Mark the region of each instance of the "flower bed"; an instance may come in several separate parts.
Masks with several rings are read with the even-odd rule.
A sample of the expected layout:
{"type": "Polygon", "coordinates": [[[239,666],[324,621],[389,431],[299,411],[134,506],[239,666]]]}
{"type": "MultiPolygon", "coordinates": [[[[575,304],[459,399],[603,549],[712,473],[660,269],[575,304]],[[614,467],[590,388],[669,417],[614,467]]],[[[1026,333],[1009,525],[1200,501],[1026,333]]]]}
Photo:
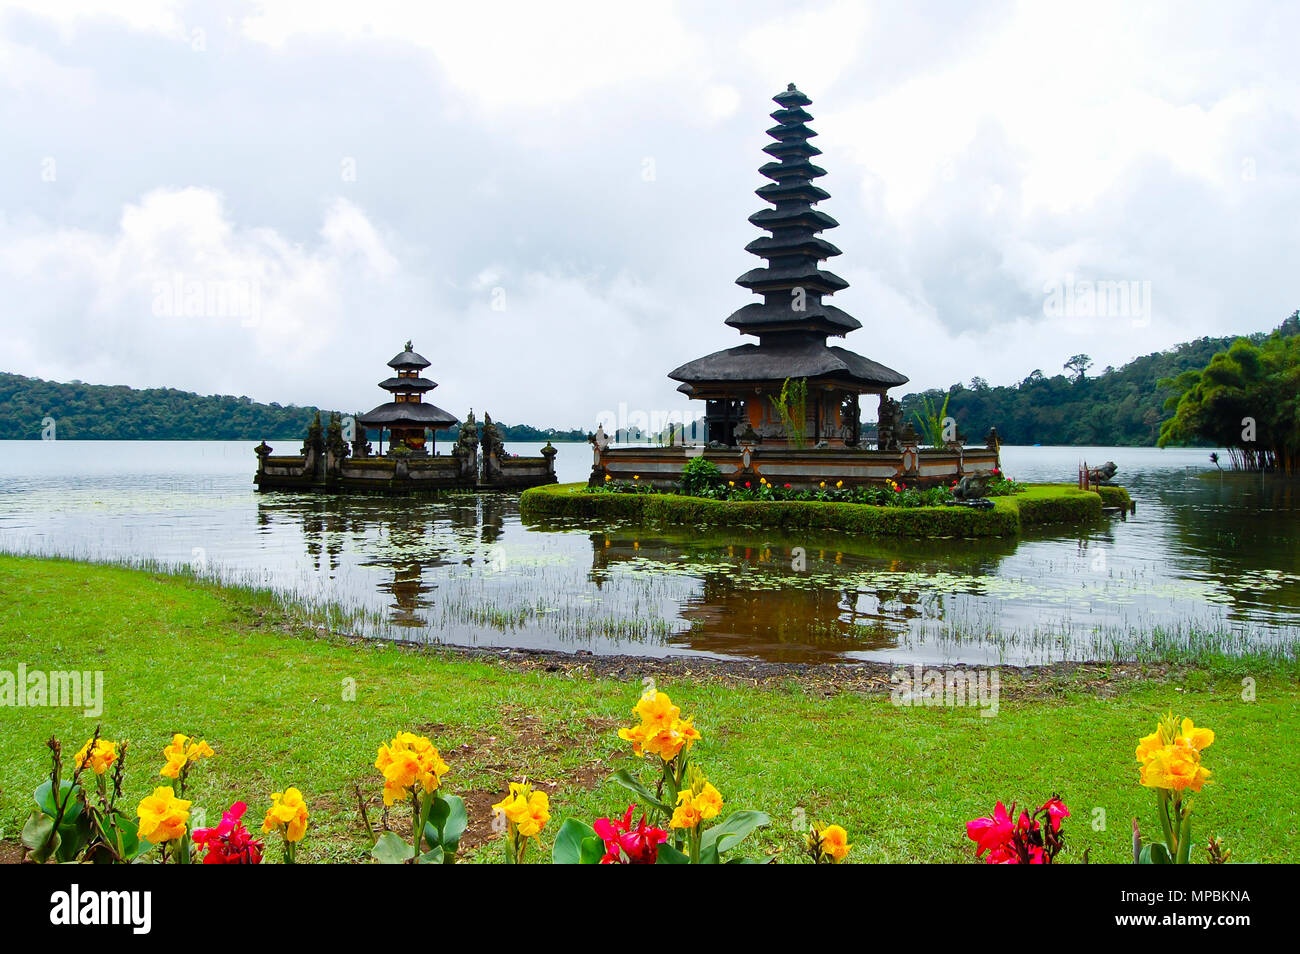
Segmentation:
{"type": "MultiPolygon", "coordinates": [[[[98,728],[65,768],[60,742],[50,738],[51,772],[33,794],[35,806],[21,832],[27,861],[37,862],[260,864],[265,844],[243,825],[247,803],[235,801],[214,827],[196,826],[185,792],[192,773],[218,753],[204,740],[177,734],[162,751],[164,762],[158,774],[170,781],[141,799],[133,813],[119,806],[125,789],[128,743],[103,739],[98,728]]],[[[630,792],[636,801],[612,815],[589,823],[570,816],[555,835],[550,861],[559,864],[686,864],[773,863],[780,854],[748,859],[736,851],[750,834],[773,823],[765,811],[729,808],[722,791],[709,778],[695,752],[703,732],[651,680],[632,710],[637,724],[617,730],[641,765],[616,771],[609,779],[630,792]]],[[[469,818],[464,800],[447,792],[444,780],[454,772],[429,738],[402,731],[380,746],[373,765],[382,778],[385,823],[370,855],[377,863],[448,864],[456,861],[469,818]]],[[[1211,771],[1201,764],[1201,752],[1214,743],[1214,732],[1168,713],[1136,747],[1140,784],[1155,791],[1161,839],[1144,845],[1135,818],[1132,831],[1135,864],[1189,863],[1192,859],[1191,794],[1211,783],[1211,771]]],[[[968,821],[965,834],[976,843],[975,858],[997,864],[1050,864],[1067,848],[1063,823],[1071,814],[1062,798],[1055,794],[1033,813],[997,802],[992,816],[968,821]]],[[[524,779],[506,782],[506,797],[492,806],[494,831],[499,834],[505,863],[523,863],[552,818],[550,797],[524,779]]],[[[307,834],[310,812],[301,791],[293,787],[271,794],[261,832],[281,840],[284,863],[294,863],[297,845],[307,834]]],[[[801,819],[802,851],[815,863],[841,864],[851,852],[850,835],[842,826],[801,819]]],[[[1213,836],[1199,848],[1210,863],[1226,863],[1230,852],[1213,836]]]]}

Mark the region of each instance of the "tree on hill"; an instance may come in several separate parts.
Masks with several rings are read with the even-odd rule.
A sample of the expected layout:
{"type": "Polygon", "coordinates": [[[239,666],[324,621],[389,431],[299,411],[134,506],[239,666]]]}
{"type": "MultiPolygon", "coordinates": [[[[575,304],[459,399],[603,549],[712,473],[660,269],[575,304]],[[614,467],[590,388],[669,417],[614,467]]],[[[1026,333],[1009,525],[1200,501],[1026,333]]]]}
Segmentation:
{"type": "Polygon", "coordinates": [[[1234,468],[1295,473],[1300,465],[1300,313],[1294,314],[1262,342],[1238,338],[1226,350],[1216,353],[1202,369],[1190,369],[1159,383],[1172,392],[1164,404],[1174,415],[1161,425],[1159,445],[1200,441],[1226,448],[1234,468]]]}

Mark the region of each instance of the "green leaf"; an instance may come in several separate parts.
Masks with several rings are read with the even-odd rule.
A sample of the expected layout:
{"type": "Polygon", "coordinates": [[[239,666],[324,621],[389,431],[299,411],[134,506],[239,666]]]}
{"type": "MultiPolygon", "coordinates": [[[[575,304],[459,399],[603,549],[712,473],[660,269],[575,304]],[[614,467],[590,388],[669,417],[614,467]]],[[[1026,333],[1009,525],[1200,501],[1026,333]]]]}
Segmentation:
{"type": "Polygon", "coordinates": [[[412,845],[406,842],[394,832],[389,831],[384,833],[380,836],[371,852],[372,857],[381,864],[401,864],[411,859],[415,855],[412,845]]]}
{"type": "Polygon", "coordinates": [[[670,812],[671,808],[666,804],[654,793],[625,769],[617,772],[610,776],[611,780],[635,793],[641,801],[663,812],[670,812]]]}
{"type": "Polygon", "coordinates": [[[598,836],[582,839],[580,851],[580,864],[599,864],[606,853],[604,841],[598,836]]]}
{"type": "Polygon", "coordinates": [[[1138,864],[1168,864],[1172,863],[1166,846],[1158,842],[1154,842],[1144,846],[1141,851],[1138,864]]]}
{"type": "Polygon", "coordinates": [[[21,837],[23,844],[30,849],[30,858],[36,862],[43,864],[57,851],[60,845],[60,835],[54,828],[53,819],[38,811],[33,811],[24,827],[21,837]]]}
{"type": "Polygon", "coordinates": [[[552,864],[583,864],[583,841],[595,837],[594,829],[575,818],[566,818],[555,836],[552,855],[552,864]]]}
{"type": "Polygon", "coordinates": [[[33,810],[23,827],[21,835],[21,843],[28,849],[34,851],[44,846],[49,839],[54,830],[53,818],[38,810],[33,810]]]}
{"type": "Polygon", "coordinates": [[[446,860],[445,854],[443,848],[435,843],[435,847],[421,854],[415,863],[422,864],[443,864],[446,860]]]}
{"type": "Polygon", "coordinates": [[[438,791],[434,797],[425,831],[425,837],[430,845],[440,844],[444,852],[455,854],[459,849],[459,841],[467,827],[468,821],[466,807],[462,798],[453,795],[445,796],[438,791]],[[430,834],[430,825],[433,829],[435,834],[430,834]]]}
{"type": "Polygon", "coordinates": [[[53,796],[51,782],[48,778],[34,791],[34,798],[37,806],[47,815],[54,819],[58,814],[60,804],[66,802],[63,821],[67,822],[76,818],[81,813],[81,805],[80,800],[73,791],[75,785],[69,780],[61,780],[57,805],[53,796]]]}
{"type": "Polygon", "coordinates": [[[1190,806],[1185,813],[1181,827],[1176,864],[1189,864],[1192,843],[1190,806]]]}
{"type": "Polygon", "coordinates": [[[57,859],[61,862],[69,862],[75,860],[89,839],[91,833],[89,818],[82,814],[73,820],[59,827],[60,844],[57,854],[57,859]]]}
{"type": "Polygon", "coordinates": [[[664,842],[658,846],[656,864],[689,864],[689,857],[669,844],[664,842]]]}
{"type": "Polygon", "coordinates": [[[719,856],[737,845],[756,829],[770,825],[771,819],[765,812],[742,810],[733,813],[722,822],[706,830],[701,837],[701,863],[717,863],[719,856]],[[711,856],[711,861],[706,861],[706,855],[711,856]]]}
{"type": "MultiPolygon", "coordinates": [[[[115,811],[107,820],[107,835],[113,842],[113,846],[123,860],[128,861],[142,853],[137,822],[115,811]]],[[[146,840],[143,851],[151,847],[146,840]]]]}

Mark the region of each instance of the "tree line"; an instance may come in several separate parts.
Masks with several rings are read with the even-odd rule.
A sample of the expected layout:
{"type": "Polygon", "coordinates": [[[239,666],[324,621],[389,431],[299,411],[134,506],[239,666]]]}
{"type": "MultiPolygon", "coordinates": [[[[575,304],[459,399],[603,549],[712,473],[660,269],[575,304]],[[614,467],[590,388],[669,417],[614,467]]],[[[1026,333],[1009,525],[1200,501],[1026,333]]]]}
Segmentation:
{"type": "MultiPolygon", "coordinates": [[[[331,411],[317,407],[256,402],[247,396],[201,395],[170,388],[137,389],[126,386],[93,385],[77,381],[64,383],[0,372],[0,440],[39,439],[45,436],[66,440],[281,440],[302,438],[318,411],[325,420],[331,411]]],[[[586,434],[582,429],[559,430],[497,423],[507,441],[585,440],[586,434]]],[[[439,433],[440,439],[457,437],[457,429],[439,433]]]]}
{"type": "MultiPolygon", "coordinates": [[[[1048,375],[1038,368],[1018,383],[1008,386],[992,386],[977,376],[968,384],[957,383],[946,391],[938,389],[905,395],[900,401],[906,421],[925,420],[928,407],[940,406],[947,400],[947,411],[969,443],[981,442],[991,427],[996,426],[1003,444],[1150,446],[1161,443],[1231,446],[1207,430],[1181,426],[1175,430],[1161,430],[1173,416],[1179,395],[1191,379],[1184,376],[1205,369],[1219,353],[1230,351],[1236,340],[1259,349],[1271,335],[1261,332],[1244,337],[1205,337],[1135,359],[1119,368],[1109,367],[1091,376],[1092,361],[1086,353],[1072,356],[1059,373],[1048,375]]],[[[1300,331],[1300,318],[1293,314],[1272,334],[1284,339],[1300,331]]]]}
{"type": "Polygon", "coordinates": [[[1213,356],[1205,367],[1186,371],[1158,383],[1169,393],[1164,406],[1174,414],[1162,424],[1158,444],[1201,442],[1225,448],[1233,468],[1257,471],[1279,471],[1294,475],[1300,468],[1300,313],[1296,313],[1264,340],[1239,339],[1213,356]]]}

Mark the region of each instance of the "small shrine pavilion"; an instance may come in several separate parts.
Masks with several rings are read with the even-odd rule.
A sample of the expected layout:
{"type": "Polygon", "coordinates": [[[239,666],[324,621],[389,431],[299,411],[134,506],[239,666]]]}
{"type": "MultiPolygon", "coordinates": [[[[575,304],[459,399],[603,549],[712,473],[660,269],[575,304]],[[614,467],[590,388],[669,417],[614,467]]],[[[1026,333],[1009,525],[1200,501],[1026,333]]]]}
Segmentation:
{"type": "Polygon", "coordinates": [[[757,195],[774,206],[751,215],[748,221],[771,234],[751,241],[745,249],[766,261],[766,265],[746,272],[735,281],[764,299],[735,311],[725,323],[758,341],[711,354],[682,365],[668,375],[689,398],[706,401],[707,441],[736,446],[739,432],[753,435],[767,446],[801,442],[829,447],[857,446],[860,436],[859,395],[885,395],[887,389],[907,383],[908,378],[893,369],[826,341],[863,327],[857,319],[822,300],[848,287],[846,280],[820,267],[821,262],[842,252],[818,234],[839,225],[833,217],[813,207],[830,195],[813,182],[827,172],[810,161],[822,152],[808,140],[818,134],[807,125],[813,117],[804,109],[812,101],[792,84],[773,98],[780,108],[770,114],[777,124],[766,132],[774,141],[763,149],[773,159],[758,170],[772,181],[756,190],[757,195]],[[799,381],[798,409],[803,411],[803,424],[789,417],[791,395],[781,396],[785,380],[799,381]],[[792,422],[797,435],[788,434],[792,422]]]}
{"type": "Polygon", "coordinates": [[[281,491],[406,495],[447,490],[512,490],[556,482],[554,461],[557,451],[548,443],[535,457],[507,453],[501,429],[485,413],[480,457],[480,430],[471,410],[462,424],[450,413],[422,399],[438,385],[420,374],[431,362],[413,350],[412,341],[405,342],[404,350],[387,363],[395,373],[378,385],[392,395],[392,400],[354,418],[355,428],[349,444],[344,417],[338,412],[330,412],[327,425],[317,412],[299,454],[279,455],[264,440],[255,450],[259,464],[254,479],[259,491],[281,491]],[[436,455],[428,436],[459,424],[457,438],[449,454],[436,455]],[[369,429],[379,430],[379,455],[374,455],[366,435],[369,429]],[[390,449],[384,454],[383,431],[390,431],[390,449]]]}
{"type": "Polygon", "coordinates": [[[393,399],[356,418],[358,425],[379,430],[381,455],[384,429],[389,429],[391,447],[406,446],[412,453],[425,454],[426,430],[433,435],[433,445],[436,446],[436,431],[453,428],[459,420],[447,411],[423,401],[423,395],[437,387],[436,383],[421,376],[420,372],[431,364],[428,360],[412,350],[412,342],[408,340],[403,351],[387,362],[397,375],[380,382],[378,386],[392,394],[393,399]]]}

